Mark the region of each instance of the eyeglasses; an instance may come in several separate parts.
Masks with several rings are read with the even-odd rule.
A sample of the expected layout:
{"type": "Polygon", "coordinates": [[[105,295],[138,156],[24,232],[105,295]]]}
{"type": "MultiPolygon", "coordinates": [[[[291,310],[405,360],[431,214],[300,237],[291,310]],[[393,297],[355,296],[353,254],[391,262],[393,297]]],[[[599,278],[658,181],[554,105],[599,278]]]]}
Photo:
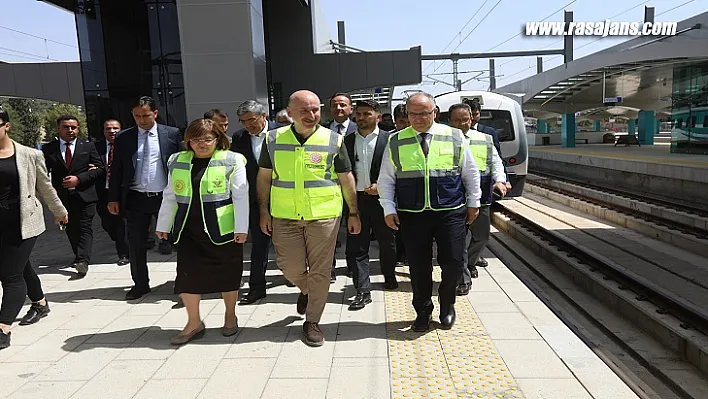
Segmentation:
{"type": "Polygon", "coordinates": [[[217,141],[217,138],[209,138],[205,139],[192,139],[188,140],[192,143],[205,144],[212,144],[217,141]]]}
{"type": "Polygon", "coordinates": [[[426,117],[435,112],[435,109],[432,110],[427,112],[415,113],[417,112],[408,112],[408,116],[409,118],[414,117],[426,117]]]}

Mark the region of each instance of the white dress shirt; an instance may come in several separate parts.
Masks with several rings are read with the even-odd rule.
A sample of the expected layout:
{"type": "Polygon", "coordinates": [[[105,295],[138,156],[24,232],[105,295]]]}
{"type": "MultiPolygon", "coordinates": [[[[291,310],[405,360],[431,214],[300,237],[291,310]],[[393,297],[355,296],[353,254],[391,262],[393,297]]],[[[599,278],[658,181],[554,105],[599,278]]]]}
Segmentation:
{"type": "MultiPolygon", "coordinates": [[[[65,153],[66,155],[66,142],[65,141],[60,139],[60,150],[62,158],[62,159],[66,159],[65,153]]],[[[69,142],[69,143],[71,147],[72,158],[72,160],[74,155],[75,157],[76,152],[76,137],[75,139],[69,142]]]]}
{"type": "Polygon", "coordinates": [[[250,136],[252,148],[253,153],[256,160],[259,160],[262,146],[266,134],[268,130],[268,123],[266,120],[266,124],[263,130],[257,135],[253,135],[246,131],[250,136]]]}
{"type": "Polygon", "coordinates": [[[159,142],[157,124],[154,124],[148,131],[138,127],[138,147],[136,152],[135,173],[131,189],[143,192],[162,192],[167,184],[167,177],[163,168],[159,142]],[[144,149],[147,142],[149,146],[149,154],[144,154],[144,149]],[[144,162],[150,163],[144,170],[144,162]],[[143,176],[143,171],[147,171],[147,176],[143,176]]]}
{"type": "MultiPolygon", "coordinates": [[[[249,188],[246,173],[245,165],[241,157],[236,157],[236,163],[234,171],[231,176],[230,185],[231,196],[234,208],[234,234],[242,233],[247,234],[249,230],[249,188]]],[[[166,232],[170,232],[173,226],[178,207],[172,183],[172,175],[168,176],[168,183],[163,193],[162,203],[159,211],[156,226],[156,231],[166,232]]]]}
{"type": "MultiPolygon", "coordinates": [[[[469,207],[479,208],[482,193],[481,188],[479,171],[475,163],[469,146],[465,145],[463,148],[463,153],[460,163],[462,180],[465,187],[466,201],[466,206],[469,207]]],[[[390,159],[390,151],[388,143],[382,159],[381,171],[378,178],[377,185],[381,205],[384,211],[384,215],[396,214],[395,189],[395,184],[396,180],[394,167],[390,159]]],[[[434,129],[431,127],[426,133],[430,133],[424,138],[429,143],[432,136],[430,132],[434,129]]],[[[418,135],[425,132],[416,132],[418,135]]]]}
{"type": "Polygon", "coordinates": [[[379,130],[377,126],[373,132],[364,137],[357,131],[355,138],[355,156],[354,165],[356,173],[356,191],[363,191],[372,184],[370,178],[371,170],[371,166],[379,134],[379,130]]]}
{"type": "Polygon", "coordinates": [[[348,129],[348,127],[351,122],[352,121],[348,118],[343,122],[341,123],[342,127],[341,132],[338,132],[337,126],[340,125],[340,123],[335,120],[331,122],[330,127],[330,129],[343,135],[345,135],[348,129]]]}

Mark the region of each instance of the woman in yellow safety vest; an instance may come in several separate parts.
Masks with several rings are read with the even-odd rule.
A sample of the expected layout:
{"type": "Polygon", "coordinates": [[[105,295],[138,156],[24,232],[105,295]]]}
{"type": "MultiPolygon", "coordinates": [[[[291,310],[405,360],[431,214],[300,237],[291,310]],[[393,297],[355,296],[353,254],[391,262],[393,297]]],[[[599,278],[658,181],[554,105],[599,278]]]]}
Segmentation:
{"type": "Polygon", "coordinates": [[[180,294],[188,313],[188,322],[182,331],[171,340],[172,345],[181,345],[204,335],[205,326],[200,317],[199,305],[202,294],[221,292],[224,300],[226,309],[224,325],[220,333],[225,336],[232,336],[238,332],[238,322],[235,311],[239,287],[243,272],[243,246],[247,237],[249,214],[248,185],[245,168],[245,157],[229,150],[229,140],[222,128],[216,122],[206,119],[192,121],[186,130],[184,139],[187,150],[172,155],[168,163],[169,174],[167,187],[164,192],[156,229],[158,237],[167,239],[169,232],[177,247],[177,274],[175,284],[175,293],[180,294]]]}

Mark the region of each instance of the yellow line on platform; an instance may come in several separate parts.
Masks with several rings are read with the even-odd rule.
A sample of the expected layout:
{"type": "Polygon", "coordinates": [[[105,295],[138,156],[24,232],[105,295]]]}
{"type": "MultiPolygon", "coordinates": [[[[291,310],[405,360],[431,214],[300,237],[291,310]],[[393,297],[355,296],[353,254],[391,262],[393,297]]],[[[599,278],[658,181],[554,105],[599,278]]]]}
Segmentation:
{"type": "MultiPolygon", "coordinates": [[[[392,387],[392,399],[425,398],[480,398],[499,399],[524,398],[522,394],[467,298],[458,297],[455,307],[458,320],[451,330],[441,330],[436,322],[431,323],[431,329],[426,333],[416,333],[409,329],[416,316],[412,303],[412,293],[410,279],[399,277],[399,290],[385,292],[387,331],[392,387]]],[[[440,268],[436,266],[434,270],[435,281],[440,281],[440,268]]],[[[439,314],[439,304],[435,298],[434,321],[439,314]]],[[[404,275],[408,276],[408,267],[396,269],[404,275]]]]}

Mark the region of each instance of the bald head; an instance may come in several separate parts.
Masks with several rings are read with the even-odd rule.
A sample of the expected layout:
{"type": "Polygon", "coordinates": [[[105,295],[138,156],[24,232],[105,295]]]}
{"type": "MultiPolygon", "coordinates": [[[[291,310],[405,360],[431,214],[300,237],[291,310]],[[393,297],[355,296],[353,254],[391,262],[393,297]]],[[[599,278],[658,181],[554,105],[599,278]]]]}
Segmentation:
{"type": "Polygon", "coordinates": [[[288,114],[293,120],[297,132],[304,135],[309,135],[314,131],[320,121],[320,98],[314,93],[307,90],[295,91],[290,97],[287,109],[288,114]]]}
{"type": "Polygon", "coordinates": [[[421,93],[417,93],[409,97],[406,102],[406,108],[411,126],[418,132],[427,132],[433,124],[436,115],[435,111],[436,107],[434,99],[430,94],[422,92],[421,93]]]}

